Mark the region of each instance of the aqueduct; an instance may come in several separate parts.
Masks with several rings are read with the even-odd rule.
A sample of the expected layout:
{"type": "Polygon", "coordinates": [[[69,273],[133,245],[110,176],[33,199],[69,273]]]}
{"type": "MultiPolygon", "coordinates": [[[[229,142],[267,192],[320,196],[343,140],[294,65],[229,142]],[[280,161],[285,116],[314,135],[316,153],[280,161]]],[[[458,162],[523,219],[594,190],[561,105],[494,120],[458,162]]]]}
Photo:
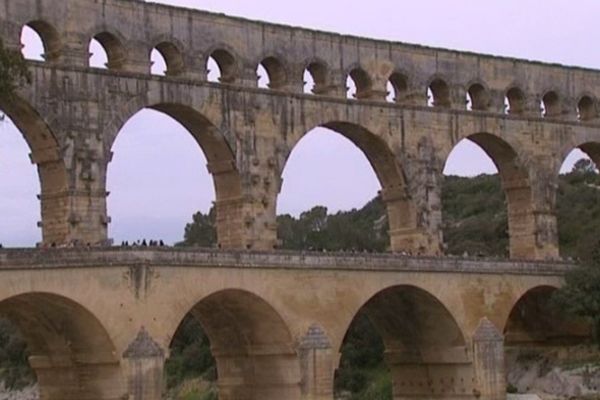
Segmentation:
{"type": "Polygon", "coordinates": [[[333,373],[346,329],[360,308],[365,311],[381,333],[394,379],[395,398],[436,397],[502,398],[505,392],[502,357],[503,335],[506,342],[546,344],[580,339],[586,332],[575,324],[560,324],[550,317],[531,325],[519,318],[528,310],[538,310],[569,266],[558,262],[555,202],[559,169],[568,152],[577,147],[600,163],[599,71],[354,37],[254,21],[134,0],[4,0],[0,10],[0,34],[5,46],[19,52],[22,27],[34,28],[44,43],[44,62],[30,62],[32,84],[20,89],[17,97],[0,99],[0,107],[22,131],[39,172],[43,241],[47,244],[85,243],[108,244],[106,174],[113,142],[124,123],[140,109],[151,108],[170,115],[188,129],[206,155],[215,186],[219,252],[82,250],[0,251],[0,312],[16,322],[27,337],[44,399],[160,399],[162,366],[173,333],[187,312],[199,319],[212,339],[222,399],[331,399],[333,373]],[[511,259],[520,261],[493,262],[445,258],[411,258],[395,256],[325,256],[270,252],[277,243],[275,212],[283,168],[295,144],[312,128],[322,126],[341,133],[364,152],[380,180],[390,228],[390,250],[430,256],[443,256],[440,197],[443,165],[455,145],[466,137],[480,146],[497,165],[507,199],[511,259]],[[107,69],[91,68],[88,47],[93,38],[102,44],[108,57],[107,69]],[[167,62],[165,77],[151,75],[150,51],[157,49],[167,62]],[[220,82],[207,81],[207,58],[215,59],[221,73],[220,82]],[[258,88],[256,69],[261,64],[268,73],[269,88],[258,88]],[[311,93],[304,93],[304,71],[316,82],[311,93]],[[355,98],[346,98],[348,76],[356,86],[355,98]],[[388,102],[388,86],[394,90],[394,102],[388,102]]]}
{"type": "Polygon", "coordinates": [[[161,400],[163,385],[163,368],[173,336],[186,316],[198,319],[207,334],[217,363],[219,399],[333,399],[334,373],[340,361],[339,352],[350,325],[359,312],[365,312],[384,341],[386,362],[393,378],[394,398],[505,398],[504,348],[560,348],[582,342],[590,335],[587,326],[561,320],[547,307],[551,292],[560,285],[569,265],[552,262],[518,262],[374,255],[156,249],[84,249],[5,250],[0,253],[0,315],[10,318],[24,333],[31,351],[30,364],[37,374],[43,399],[161,400]]]}

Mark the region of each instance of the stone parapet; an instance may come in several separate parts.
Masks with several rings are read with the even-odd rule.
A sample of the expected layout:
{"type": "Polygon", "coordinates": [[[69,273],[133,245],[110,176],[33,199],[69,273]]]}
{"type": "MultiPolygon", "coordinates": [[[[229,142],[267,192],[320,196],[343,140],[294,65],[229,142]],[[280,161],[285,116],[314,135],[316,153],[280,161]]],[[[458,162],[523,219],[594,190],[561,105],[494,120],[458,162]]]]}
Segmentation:
{"type": "Polygon", "coordinates": [[[301,252],[285,251],[260,252],[248,251],[230,251],[193,248],[113,248],[85,248],[11,249],[0,250],[0,270],[25,269],[88,268],[113,266],[117,267],[141,265],[148,266],[216,267],[229,268],[342,270],[388,271],[409,272],[450,272],[476,274],[554,275],[561,276],[572,268],[574,264],[563,262],[515,260],[498,260],[481,258],[404,256],[395,254],[301,252]]]}

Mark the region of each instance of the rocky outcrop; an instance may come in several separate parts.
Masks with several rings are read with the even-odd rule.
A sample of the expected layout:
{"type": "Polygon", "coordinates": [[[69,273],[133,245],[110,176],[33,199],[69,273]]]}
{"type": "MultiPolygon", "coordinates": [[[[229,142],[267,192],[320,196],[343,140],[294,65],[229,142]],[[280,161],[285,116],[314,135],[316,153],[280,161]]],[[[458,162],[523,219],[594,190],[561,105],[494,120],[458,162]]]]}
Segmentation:
{"type": "Polygon", "coordinates": [[[39,393],[37,386],[32,386],[19,390],[10,390],[6,389],[2,383],[0,383],[0,400],[40,400],[39,393]]]}
{"type": "Polygon", "coordinates": [[[597,360],[589,358],[589,349],[583,347],[569,349],[568,359],[562,358],[566,355],[555,352],[543,352],[511,354],[508,358],[508,371],[507,378],[510,390],[520,394],[536,394],[542,399],[595,398],[600,397],[600,365],[597,360]]]}

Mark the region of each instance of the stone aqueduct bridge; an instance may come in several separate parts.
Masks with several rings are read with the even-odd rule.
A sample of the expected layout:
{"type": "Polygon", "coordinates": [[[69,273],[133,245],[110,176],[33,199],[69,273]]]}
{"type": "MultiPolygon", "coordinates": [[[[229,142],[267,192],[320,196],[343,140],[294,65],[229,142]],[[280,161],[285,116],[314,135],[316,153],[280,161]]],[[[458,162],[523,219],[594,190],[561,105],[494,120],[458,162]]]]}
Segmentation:
{"type": "Polygon", "coordinates": [[[0,256],[0,313],[15,322],[26,335],[44,399],[160,399],[163,366],[171,338],[187,313],[199,319],[209,336],[218,365],[220,399],[332,399],[332,383],[345,333],[359,310],[364,311],[382,336],[393,378],[395,398],[502,398],[504,394],[503,335],[507,345],[563,345],[579,339],[587,330],[554,317],[545,302],[568,266],[547,261],[558,257],[555,203],[558,173],[563,158],[576,147],[600,162],[600,128],[596,100],[600,93],[600,74],[595,71],[337,35],[128,0],[3,0],[0,6],[0,34],[6,46],[19,51],[21,30],[26,24],[38,32],[45,46],[44,62],[30,62],[33,83],[0,104],[25,136],[40,175],[43,241],[47,243],[101,243],[107,241],[106,173],[114,140],[124,123],[139,110],[149,108],[164,112],[186,126],[204,152],[215,183],[218,237],[222,252],[193,252],[166,250],[61,250],[1,251],[0,256]],[[391,249],[436,256],[442,254],[440,191],[444,162],[456,143],[467,137],[483,148],[496,163],[503,182],[508,205],[511,257],[532,260],[499,262],[445,258],[408,258],[391,255],[345,256],[269,253],[276,243],[275,209],[283,169],[290,152],[306,132],[322,125],[347,137],[366,154],[380,181],[390,227],[391,249]],[[89,68],[88,44],[93,37],[103,45],[109,58],[107,70],[89,68]],[[150,75],[150,51],[156,47],[168,64],[165,78],[150,75]],[[221,70],[220,83],[207,82],[206,60],[212,56],[221,70]],[[269,73],[270,89],[258,89],[256,67],[261,63],[269,73]],[[303,93],[303,71],[309,70],[316,84],[312,94],[303,93]],[[356,99],[346,99],[346,76],[357,83],[356,99]],[[395,103],[385,102],[388,80],[395,89],[395,103]],[[428,107],[427,88],[433,93],[433,105],[428,107]],[[468,92],[472,111],[464,104],[468,92]]]}
{"type": "Polygon", "coordinates": [[[512,257],[542,259],[558,257],[555,203],[559,167],[567,154],[578,147],[600,162],[600,127],[596,100],[600,95],[600,75],[598,71],[358,38],[240,19],[198,11],[128,0],[4,0],[0,9],[0,35],[7,46],[19,50],[21,30],[26,24],[38,32],[45,46],[44,62],[31,64],[34,84],[22,90],[18,99],[0,101],[0,106],[22,131],[31,148],[31,157],[40,174],[43,241],[61,243],[77,240],[94,243],[107,240],[106,173],[111,157],[111,146],[124,123],[139,110],[149,107],[172,116],[190,131],[206,155],[215,184],[219,242],[222,248],[269,250],[276,244],[275,212],[283,168],[295,144],[313,127],[329,127],[353,141],[365,153],[381,182],[383,199],[387,206],[392,250],[410,250],[414,253],[434,255],[442,253],[440,190],[444,163],[457,142],[467,137],[482,147],[498,166],[507,198],[512,257]],[[89,67],[89,43],[93,37],[103,45],[108,56],[108,71],[89,67]],[[151,76],[150,50],[160,50],[167,63],[166,77],[151,76]],[[211,56],[220,65],[220,83],[207,82],[206,60],[211,56]],[[258,89],[256,69],[262,63],[269,75],[270,89],[258,89]],[[309,70],[316,84],[312,94],[303,93],[303,71],[309,70]],[[349,75],[357,85],[356,99],[346,99],[346,80],[349,75]],[[387,81],[395,88],[395,104],[385,102],[387,81]],[[433,93],[433,107],[428,107],[427,88],[433,93]],[[466,94],[471,96],[472,110],[466,108],[466,94]],[[505,114],[505,98],[510,105],[510,112],[505,114]]]}
{"type": "Polygon", "coordinates": [[[583,339],[589,331],[579,325],[560,320],[547,305],[550,292],[560,284],[567,265],[548,262],[493,261],[382,255],[353,255],[312,253],[207,251],[160,249],[105,249],[25,250],[4,250],[0,252],[0,314],[15,322],[25,336],[31,353],[30,362],[37,374],[44,400],[115,400],[119,399],[160,400],[163,380],[163,366],[173,336],[186,316],[197,318],[205,329],[217,362],[220,400],[245,400],[332,399],[334,373],[340,361],[339,351],[349,326],[359,312],[366,313],[385,343],[385,359],[392,373],[395,399],[439,398],[458,399],[505,399],[504,349],[565,346],[583,339]]]}

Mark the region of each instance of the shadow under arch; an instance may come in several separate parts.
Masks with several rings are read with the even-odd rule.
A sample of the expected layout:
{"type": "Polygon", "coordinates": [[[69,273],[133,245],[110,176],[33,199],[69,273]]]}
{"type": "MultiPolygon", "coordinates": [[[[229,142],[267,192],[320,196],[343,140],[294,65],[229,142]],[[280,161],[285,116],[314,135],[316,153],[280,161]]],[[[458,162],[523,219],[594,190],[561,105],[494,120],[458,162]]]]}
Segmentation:
{"type": "Polygon", "coordinates": [[[548,366],[554,367],[552,371],[570,369],[572,365],[585,365],[589,363],[595,363],[597,359],[597,347],[592,344],[592,326],[583,320],[571,318],[565,315],[555,308],[551,300],[553,293],[558,289],[552,286],[542,285],[531,288],[520,295],[509,310],[509,314],[503,327],[507,383],[519,393],[527,393],[539,388],[539,379],[546,379],[552,373],[548,366]]]}
{"type": "MultiPolygon", "coordinates": [[[[224,43],[220,43],[210,47],[205,53],[203,65],[207,67],[210,59],[212,58],[216,63],[220,73],[218,80],[218,82],[226,84],[231,84],[235,82],[239,79],[239,73],[240,69],[239,62],[240,58],[236,51],[228,45],[224,43]]],[[[206,74],[213,71],[208,71],[208,67],[207,69],[206,74]]]]}
{"type": "Polygon", "coordinates": [[[596,166],[596,168],[600,168],[600,141],[584,141],[583,143],[579,144],[563,149],[562,154],[562,163],[558,167],[559,169],[555,171],[556,175],[560,172],[560,168],[568,156],[573,150],[578,149],[587,155],[593,162],[596,166]]]}
{"type": "Polygon", "coordinates": [[[0,95],[0,107],[13,122],[23,136],[31,151],[30,158],[37,166],[41,192],[40,196],[41,206],[42,237],[45,244],[54,243],[58,244],[65,243],[69,240],[68,213],[69,215],[68,202],[64,200],[68,195],[68,172],[62,154],[60,143],[42,116],[26,101],[17,95],[13,95],[9,98],[0,95]]]}
{"type": "MultiPolygon", "coordinates": [[[[373,296],[359,309],[347,330],[345,342],[354,325],[359,318],[366,318],[380,337],[384,347],[383,360],[391,376],[393,398],[411,398],[429,396],[437,396],[450,393],[471,393],[472,374],[465,337],[455,318],[443,303],[432,294],[421,288],[411,285],[397,285],[381,290],[373,296]]],[[[344,367],[344,347],[341,352],[340,368],[344,367]]]]}
{"type": "Polygon", "coordinates": [[[231,148],[227,139],[222,131],[202,113],[190,106],[181,104],[164,102],[150,105],[140,105],[134,106],[126,113],[126,117],[113,122],[110,133],[109,147],[113,147],[116,138],[127,121],[144,109],[151,109],[162,113],[172,118],[182,125],[192,136],[204,154],[208,162],[207,167],[213,178],[216,197],[215,203],[217,236],[219,247],[226,248],[245,248],[241,232],[243,228],[242,201],[242,180],[236,164],[235,151],[231,148]]]}
{"type": "Polygon", "coordinates": [[[52,400],[75,399],[110,399],[119,398],[127,393],[118,356],[110,336],[99,320],[87,309],[75,301],[59,295],[39,292],[34,292],[17,295],[0,301],[0,317],[6,318],[15,325],[24,337],[28,347],[30,365],[36,373],[41,398],[52,400]]]}
{"type": "Polygon", "coordinates": [[[519,297],[512,307],[504,325],[505,343],[507,347],[527,344],[531,346],[567,345],[579,344],[591,338],[591,326],[584,321],[568,318],[557,309],[551,302],[552,295],[558,288],[551,286],[543,285],[529,289],[519,297]]]}
{"type": "Polygon", "coordinates": [[[533,195],[528,170],[522,158],[512,145],[500,137],[491,133],[481,132],[464,137],[479,146],[493,162],[498,171],[506,198],[509,235],[509,252],[511,258],[528,259],[536,257],[538,252],[536,242],[535,215],[533,207],[533,195]]]}
{"type": "Polygon", "coordinates": [[[399,160],[394,154],[388,143],[366,128],[355,123],[340,121],[329,121],[318,125],[296,138],[288,145],[288,151],[279,174],[282,174],[286,164],[295,147],[300,143],[307,133],[317,128],[326,128],[350,140],[365,156],[374,170],[382,189],[380,195],[387,209],[387,218],[389,227],[390,247],[392,251],[411,251],[424,253],[428,250],[425,241],[414,232],[418,229],[418,222],[414,202],[410,195],[405,172],[399,160]]]}
{"type": "Polygon", "coordinates": [[[115,70],[119,71],[124,70],[127,63],[127,58],[126,41],[120,32],[114,30],[100,27],[94,30],[90,36],[90,40],[96,40],[101,46],[105,52],[107,59],[106,68],[110,70],[115,70]]]}
{"type": "MultiPolygon", "coordinates": [[[[304,74],[308,73],[312,79],[314,85],[311,92],[318,95],[322,94],[326,94],[331,89],[330,74],[330,68],[326,61],[316,57],[314,57],[305,61],[304,64],[305,68],[303,70],[304,74]]],[[[307,82],[304,82],[305,85],[307,82]]]]}
{"type": "Polygon", "coordinates": [[[264,299],[250,292],[239,289],[225,289],[209,295],[195,304],[187,314],[199,322],[210,342],[212,354],[216,360],[217,367],[219,399],[224,400],[242,399],[259,400],[300,399],[300,365],[293,338],[286,323],[278,312],[264,299]]]}
{"type": "Polygon", "coordinates": [[[59,33],[55,27],[46,21],[40,19],[36,19],[26,23],[24,26],[31,28],[41,39],[44,49],[43,59],[47,62],[55,62],[59,60],[62,54],[62,44],[59,33]]]}
{"type": "Polygon", "coordinates": [[[257,81],[261,78],[268,79],[267,88],[275,90],[283,90],[289,83],[290,76],[288,64],[284,57],[278,54],[267,53],[262,57],[260,62],[257,64],[257,68],[262,66],[268,77],[260,77],[257,69],[257,81]]]}
{"type": "Polygon", "coordinates": [[[585,259],[591,256],[598,242],[597,234],[600,223],[595,212],[600,196],[595,184],[599,176],[597,172],[600,167],[600,141],[592,137],[583,137],[565,144],[561,147],[559,162],[554,165],[551,176],[556,189],[551,192],[551,202],[555,207],[557,218],[557,227],[561,256],[585,259]],[[570,166],[568,170],[563,168],[570,166]]]}

